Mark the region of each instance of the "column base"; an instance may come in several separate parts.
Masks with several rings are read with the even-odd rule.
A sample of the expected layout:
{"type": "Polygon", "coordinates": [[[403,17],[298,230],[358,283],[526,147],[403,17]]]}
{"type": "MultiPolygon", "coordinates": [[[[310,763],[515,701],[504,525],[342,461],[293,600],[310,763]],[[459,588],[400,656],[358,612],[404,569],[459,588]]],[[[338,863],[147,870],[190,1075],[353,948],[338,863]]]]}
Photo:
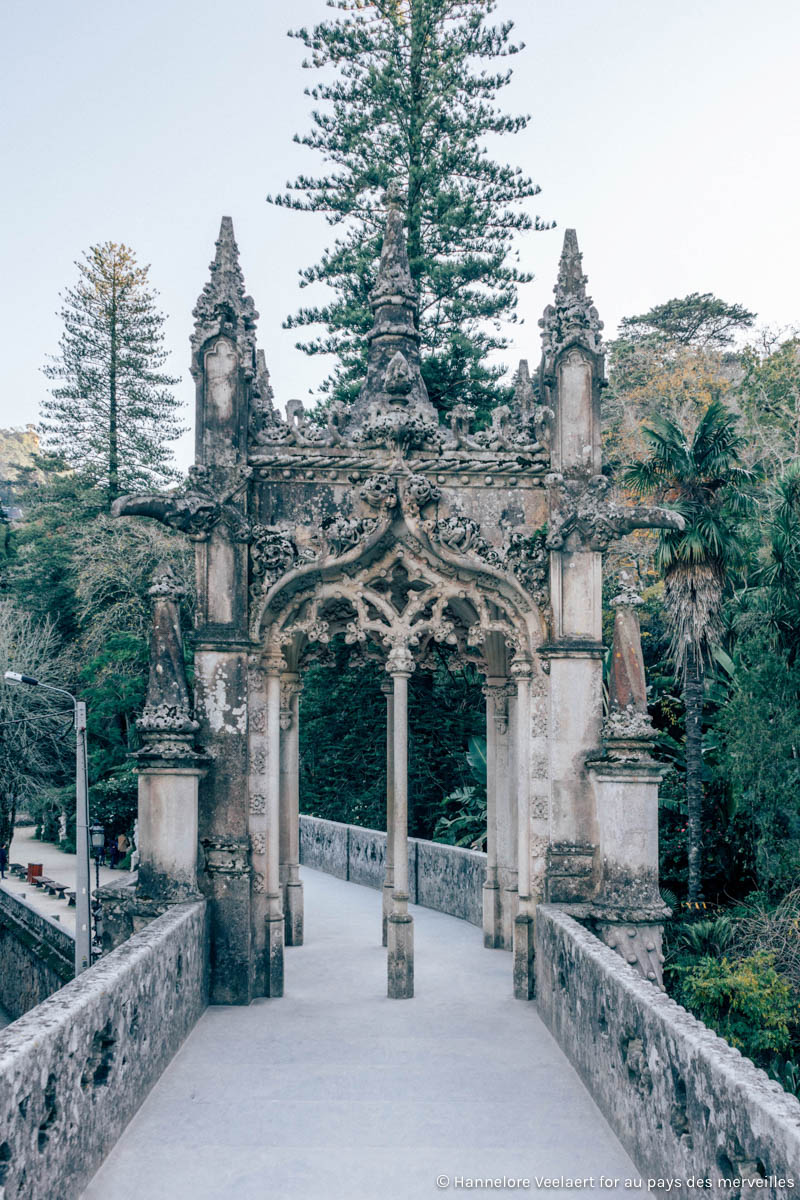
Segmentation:
{"type": "Polygon", "coordinates": [[[501,924],[500,899],[500,892],[496,882],[492,883],[486,882],[483,887],[483,924],[484,948],[502,948],[503,942],[501,924]]]}
{"type": "Polygon", "coordinates": [[[299,881],[291,881],[286,883],[284,899],[285,940],[285,946],[302,946],[304,937],[304,901],[303,884],[299,881]]]}
{"type": "Polygon", "coordinates": [[[387,919],[388,971],[388,998],[413,998],[414,992],[413,925],[413,918],[408,914],[390,914],[387,919]]]}
{"type": "Polygon", "coordinates": [[[518,914],[518,893],[516,885],[505,887],[502,892],[501,907],[501,928],[503,949],[513,950],[514,932],[514,923],[518,914]]]}
{"type": "Polygon", "coordinates": [[[388,881],[383,885],[382,892],[382,946],[387,947],[388,925],[388,919],[392,909],[392,898],[394,887],[392,882],[388,881]]]}
{"type": "Polygon", "coordinates": [[[270,998],[281,998],[284,993],[284,918],[283,913],[266,917],[266,984],[265,995],[270,998]]]}
{"type": "Polygon", "coordinates": [[[534,926],[532,916],[520,914],[515,918],[513,949],[513,994],[516,999],[531,1000],[534,995],[534,926]]]}

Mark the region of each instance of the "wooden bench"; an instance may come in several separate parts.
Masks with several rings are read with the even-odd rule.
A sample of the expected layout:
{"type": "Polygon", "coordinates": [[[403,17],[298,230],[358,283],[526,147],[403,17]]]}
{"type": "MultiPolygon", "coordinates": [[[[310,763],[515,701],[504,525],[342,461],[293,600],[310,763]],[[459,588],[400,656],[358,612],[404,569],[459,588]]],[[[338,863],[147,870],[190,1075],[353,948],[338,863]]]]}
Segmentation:
{"type": "Polygon", "coordinates": [[[25,878],[27,873],[26,867],[19,863],[11,863],[9,866],[9,873],[20,878],[25,878]]]}
{"type": "Polygon", "coordinates": [[[45,884],[46,891],[50,894],[56,896],[60,899],[63,899],[66,891],[66,885],[63,885],[55,881],[47,880],[45,884]]]}
{"type": "Polygon", "coordinates": [[[74,891],[66,890],[66,897],[68,901],[68,907],[76,907],[76,896],[74,891]]]}

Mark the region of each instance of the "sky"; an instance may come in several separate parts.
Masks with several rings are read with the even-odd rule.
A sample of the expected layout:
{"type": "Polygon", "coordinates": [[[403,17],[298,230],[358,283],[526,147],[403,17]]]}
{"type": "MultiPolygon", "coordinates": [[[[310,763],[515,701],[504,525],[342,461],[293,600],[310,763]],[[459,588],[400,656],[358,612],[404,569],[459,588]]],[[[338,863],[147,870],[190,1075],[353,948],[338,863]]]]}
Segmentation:
{"type": "MultiPolygon", "coordinates": [[[[260,313],[259,332],[279,404],[314,393],[327,372],[325,360],[305,357],[281,322],[311,295],[299,288],[298,269],[314,262],[333,234],[322,216],[278,210],[264,201],[298,173],[321,171],[320,158],[291,139],[309,127],[311,71],[301,70],[304,47],[286,31],[331,17],[324,0],[190,0],[5,0],[0,58],[0,167],[4,181],[0,227],[0,427],[35,423],[47,385],[40,369],[60,339],[59,292],[76,280],[75,262],[90,245],[107,240],[126,242],[146,264],[167,320],[168,370],[179,376],[186,425],[193,423],[194,390],[188,368],[191,311],[205,280],[222,214],[232,215],[246,283],[260,313]]],[[[800,243],[797,235],[800,3],[785,0],[499,0],[496,18],[513,20],[525,50],[511,60],[515,76],[500,98],[507,111],[532,115],[526,131],[498,142],[492,151],[528,172],[543,190],[531,208],[558,228],[520,237],[521,265],[536,277],[521,289],[519,315],[504,361],[539,360],[538,318],[551,297],[564,228],[576,227],[592,294],[610,337],[620,319],[676,296],[708,291],[748,307],[772,327],[800,324],[800,243]]],[[[191,433],[176,448],[180,467],[191,462],[191,433]]]]}

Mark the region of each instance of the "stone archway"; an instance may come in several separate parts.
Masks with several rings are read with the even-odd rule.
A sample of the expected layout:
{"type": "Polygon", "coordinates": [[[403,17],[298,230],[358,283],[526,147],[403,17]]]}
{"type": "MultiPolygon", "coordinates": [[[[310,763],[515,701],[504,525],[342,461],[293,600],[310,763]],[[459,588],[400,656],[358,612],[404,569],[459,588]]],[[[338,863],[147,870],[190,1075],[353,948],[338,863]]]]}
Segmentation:
{"type": "MultiPolygon", "coordinates": [[[[256,995],[282,995],[283,938],[300,936],[300,903],[291,821],[283,820],[284,868],[281,878],[281,786],[296,811],[296,674],[303,645],[341,629],[345,636],[370,639],[385,652],[391,685],[395,782],[401,779],[408,678],[430,645],[442,640],[479,659],[485,672],[494,797],[516,797],[516,909],[513,921],[514,994],[527,1000],[532,994],[532,919],[539,899],[561,904],[620,946],[613,930],[624,922],[642,972],[659,976],[657,929],[664,910],[657,891],[654,821],[658,770],[649,758],[642,688],[618,694],[604,726],[602,679],[602,555],[612,539],[640,526],[679,526],[681,518],[659,509],[621,506],[610,496],[600,453],[600,395],[604,380],[602,326],[587,290],[574,230],[566,233],[554,300],[542,318],[543,358],[535,379],[520,362],[512,402],[494,409],[491,428],[474,430],[471,407],[457,402],[444,425],[429,400],[420,370],[416,291],[409,270],[401,212],[389,198],[383,250],[371,302],[374,314],[364,386],[352,405],[333,404],[318,423],[291,399],[284,419],[274,406],[265,358],[255,347],[255,307],[246,294],[230,219],[224,217],[211,274],[195,309],[191,365],[197,388],[197,462],[184,489],[166,496],[125,497],[114,505],[117,515],[147,515],[182,530],[196,542],[198,617],[195,656],[195,735],[207,754],[198,768],[184,710],[171,712],[156,669],[147,706],[159,712],[159,730],[144,728],[142,803],[173,786],[178,741],[189,773],[172,789],[185,806],[197,794],[198,870],[189,874],[209,901],[212,938],[212,997],[216,1003],[246,1003],[256,995]]],[[[410,996],[410,932],[403,902],[401,819],[395,821],[390,993],[410,996]]],[[[487,945],[507,944],[509,917],[496,895],[509,872],[508,823],[496,821],[486,880],[484,933],[487,945]]],[[[164,846],[142,844],[142,864],[169,862],[164,846]]],[[[394,794],[398,814],[403,811],[402,780],[394,794]]]]}

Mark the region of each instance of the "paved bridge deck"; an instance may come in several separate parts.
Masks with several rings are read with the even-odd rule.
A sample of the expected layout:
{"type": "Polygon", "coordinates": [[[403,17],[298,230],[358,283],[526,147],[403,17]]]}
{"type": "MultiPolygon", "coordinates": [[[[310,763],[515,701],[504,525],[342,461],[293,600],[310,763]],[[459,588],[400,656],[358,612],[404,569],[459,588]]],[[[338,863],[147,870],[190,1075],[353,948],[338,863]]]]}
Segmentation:
{"type": "Polygon", "coordinates": [[[286,953],[286,996],[281,1001],[258,1001],[248,1008],[210,1007],[84,1193],[84,1200],[415,1200],[449,1194],[457,1178],[517,1177],[531,1179],[530,1194],[542,1191],[534,1176],[594,1179],[582,1195],[639,1194],[623,1186],[636,1169],[531,1005],[511,998],[511,956],[483,949],[481,931],[451,917],[415,906],[416,997],[408,1002],[387,1000],[385,954],[379,943],[381,898],[378,892],[303,869],[306,897],[306,945],[286,953]],[[600,1187],[599,1176],[621,1179],[620,1187],[600,1187]],[[437,1176],[448,1176],[449,1188],[437,1187],[437,1176]]]}

